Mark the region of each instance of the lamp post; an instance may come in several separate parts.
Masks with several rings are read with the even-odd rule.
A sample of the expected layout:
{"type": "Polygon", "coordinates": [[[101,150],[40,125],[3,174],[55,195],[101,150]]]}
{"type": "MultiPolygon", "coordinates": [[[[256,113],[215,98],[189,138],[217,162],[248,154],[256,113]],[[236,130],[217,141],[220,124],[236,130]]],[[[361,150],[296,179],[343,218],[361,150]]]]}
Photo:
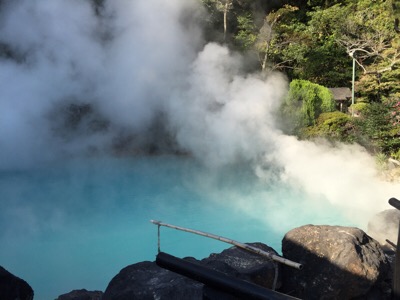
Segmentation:
{"type": "Polygon", "coordinates": [[[355,91],[355,64],[354,51],[349,52],[349,54],[352,59],[352,107],[351,112],[353,118],[354,116],[354,107],[355,95],[354,97],[355,91]]]}

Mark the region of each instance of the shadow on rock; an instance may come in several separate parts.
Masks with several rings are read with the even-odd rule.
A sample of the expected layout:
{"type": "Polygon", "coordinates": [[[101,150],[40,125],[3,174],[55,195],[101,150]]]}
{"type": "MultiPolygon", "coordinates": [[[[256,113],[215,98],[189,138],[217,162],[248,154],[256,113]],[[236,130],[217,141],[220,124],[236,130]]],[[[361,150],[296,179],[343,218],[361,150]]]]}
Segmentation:
{"type": "Polygon", "coordinates": [[[390,265],[386,256],[378,242],[373,239],[360,229],[351,227],[306,225],[289,231],[283,239],[282,244],[283,256],[303,264],[303,268],[301,271],[283,266],[283,292],[304,299],[336,299],[340,300],[351,299],[390,299],[390,282],[385,281],[389,277],[390,265]]]}
{"type": "Polygon", "coordinates": [[[19,278],[12,274],[2,267],[0,267],[0,300],[32,300],[34,296],[33,290],[29,284],[25,281],[19,278]]]}

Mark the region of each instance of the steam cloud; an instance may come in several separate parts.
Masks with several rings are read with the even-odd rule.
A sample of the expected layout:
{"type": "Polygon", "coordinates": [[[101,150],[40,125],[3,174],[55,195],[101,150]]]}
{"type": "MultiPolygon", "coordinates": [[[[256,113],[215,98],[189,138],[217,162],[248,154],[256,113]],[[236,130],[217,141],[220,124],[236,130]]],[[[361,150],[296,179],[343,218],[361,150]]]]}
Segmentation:
{"type": "MultiPolygon", "coordinates": [[[[142,1],[120,0],[107,1],[96,11],[91,1],[73,0],[5,0],[0,3],[0,46],[3,51],[0,57],[0,103],[2,114],[0,121],[0,170],[33,166],[38,163],[89,152],[105,152],[120,144],[139,149],[155,144],[160,148],[189,153],[209,166],[223,166],[238,162],[251,163],[258,175],[268,181],[279,180],[309,194],[311,199],[323,198],[352,212],[355,206],[368,214],[384,209],[388,198],[395,196],[400,186],[378,181],[373,159],[358,146],[341,146],[335,148],[322,144],[299,141],[283,134],[276,127],[274,113],[287,89],[287,82],[281,74],[271,74],[266,78],[258,74],[246,74],[244,70],[245,62],[242,57],[215,43],[205,44],[201,37],[201,17],[204,13],[197,0],[156,0],[142,1]]],[[[251,203],[242,206],[251,213],[251,203]]]]}

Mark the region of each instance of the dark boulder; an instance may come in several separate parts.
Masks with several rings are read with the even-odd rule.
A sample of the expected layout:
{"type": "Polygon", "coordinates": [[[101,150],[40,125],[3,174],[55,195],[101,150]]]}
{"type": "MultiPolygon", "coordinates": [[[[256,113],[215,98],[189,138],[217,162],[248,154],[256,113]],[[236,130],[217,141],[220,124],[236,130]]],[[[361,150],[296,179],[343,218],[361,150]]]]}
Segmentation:
{"type": "MultiPolygon", "coordinates": [[[[237,247],[232,247],[217,254],[211,254],[209,257],[202,260],[201,263],[213,269],[234,277],[254,283],[269,289],[273,289],[275,276],[275,270],[277,273],[277,280],[275,288],[279,288],[281,284],[279,266],[270,259],[237,247]],[[278,268],[276,271],[275,267],[278,268]]],[[[278,255],[276,251],[267,245],[260,243],[249,243],[247,244],[274,255],[278,255]]]]}
{"type": "Polygon", "coordinates": [[[284,257],[303,264],[303,270],[298,270],[283,266],[283,291],[287,293],[303,299],[351,299],[366,296],[369,292],[379,293],[379,300],[387,297],[387,285],[382,281],[388,276],[389,265],[385,255],[378,242],[373,239],[360,229],[351,227],[306,225],[289,231],[284,237],[282,243],[282,252],[284,257]]]}
{"type": "Polygon", "coordinates": [[[155,262],[150,262],[146,261],[131,265],[121,270],[111,281],[105,291],[103,296],[103,300],[131,300],[135,299],[148,300],[158,299],[161,300],[174,299],[178,300],[195,299],[202,299],[202,289],[203,285],[187,278],[164,269],[157,266],[155,262]]]}
{"type": "Polygon", "coordinates": [[[33,290],[27,282],[19,278],[12,274],[2,267],[0,267],[0,300],[32,300],[34,296],[33,290]]]}
{"type": "Polygon", "coordinates": [[[56,300],[102,300],[103,292],[99,291],[87,291],[86,289],[83,289],[79,290],[74,290],[68,293],[59,296],[56,300]]]}
{"type": "MultiPolygon", "coordinates": [[[[184,300],[191,299],[214,299],[218,298],[219,300],[232,299],[232,297],[228,295],[204,286],[203,284],[172,272],[157,266],[155,262],[143,262],[131,265],[121,270],[119,274],[114,277],[109,284],[103,296],[103,300],[158,299],[162,300],[165,299],[184,300]]],[[[274,283],[275,273],[275,263],[269,259],[236,247],[232,247],[218,254],[211,254],[209,257],[199,261],[193,258],[184,258],[192,263],[199,264],[237,278],[251,282],[271,289],[274,283]]],[[[266,245],[259,243],[252,243],[252,245],[272,254],[277,254],[276,251],[266,245]]]]}

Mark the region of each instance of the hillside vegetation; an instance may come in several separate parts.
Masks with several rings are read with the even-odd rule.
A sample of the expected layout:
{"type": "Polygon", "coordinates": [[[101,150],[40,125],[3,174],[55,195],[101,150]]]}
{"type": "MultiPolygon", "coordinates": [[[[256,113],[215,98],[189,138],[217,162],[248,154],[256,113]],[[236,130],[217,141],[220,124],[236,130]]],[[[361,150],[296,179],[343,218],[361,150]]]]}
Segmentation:
{"type": "Polygon", "coordinates": [[[233,50],[243,52],[250,58],[250,67],[266,73],[277,70],[285,73],[291,82],[290,90],[281,110],[281,116],[284,121],[284,130],[305,139],[323,137],[333,141],[352,143],[357,142],[374,154],[396,159],[400,159],[400,30],[399,25],[400,1],[364,0],[331,1],[327,0],[290,1],[244,0],[202,0],[210,14],[209,19],[205,20],[208,30],[205,38],[228,45],[233,50]],[[341,112],[328,88],[334,87],[346,87],[352,90],[353,84],[353,62],[354,66],[354,105],[350,97],[344,108],[341,112]]]}

